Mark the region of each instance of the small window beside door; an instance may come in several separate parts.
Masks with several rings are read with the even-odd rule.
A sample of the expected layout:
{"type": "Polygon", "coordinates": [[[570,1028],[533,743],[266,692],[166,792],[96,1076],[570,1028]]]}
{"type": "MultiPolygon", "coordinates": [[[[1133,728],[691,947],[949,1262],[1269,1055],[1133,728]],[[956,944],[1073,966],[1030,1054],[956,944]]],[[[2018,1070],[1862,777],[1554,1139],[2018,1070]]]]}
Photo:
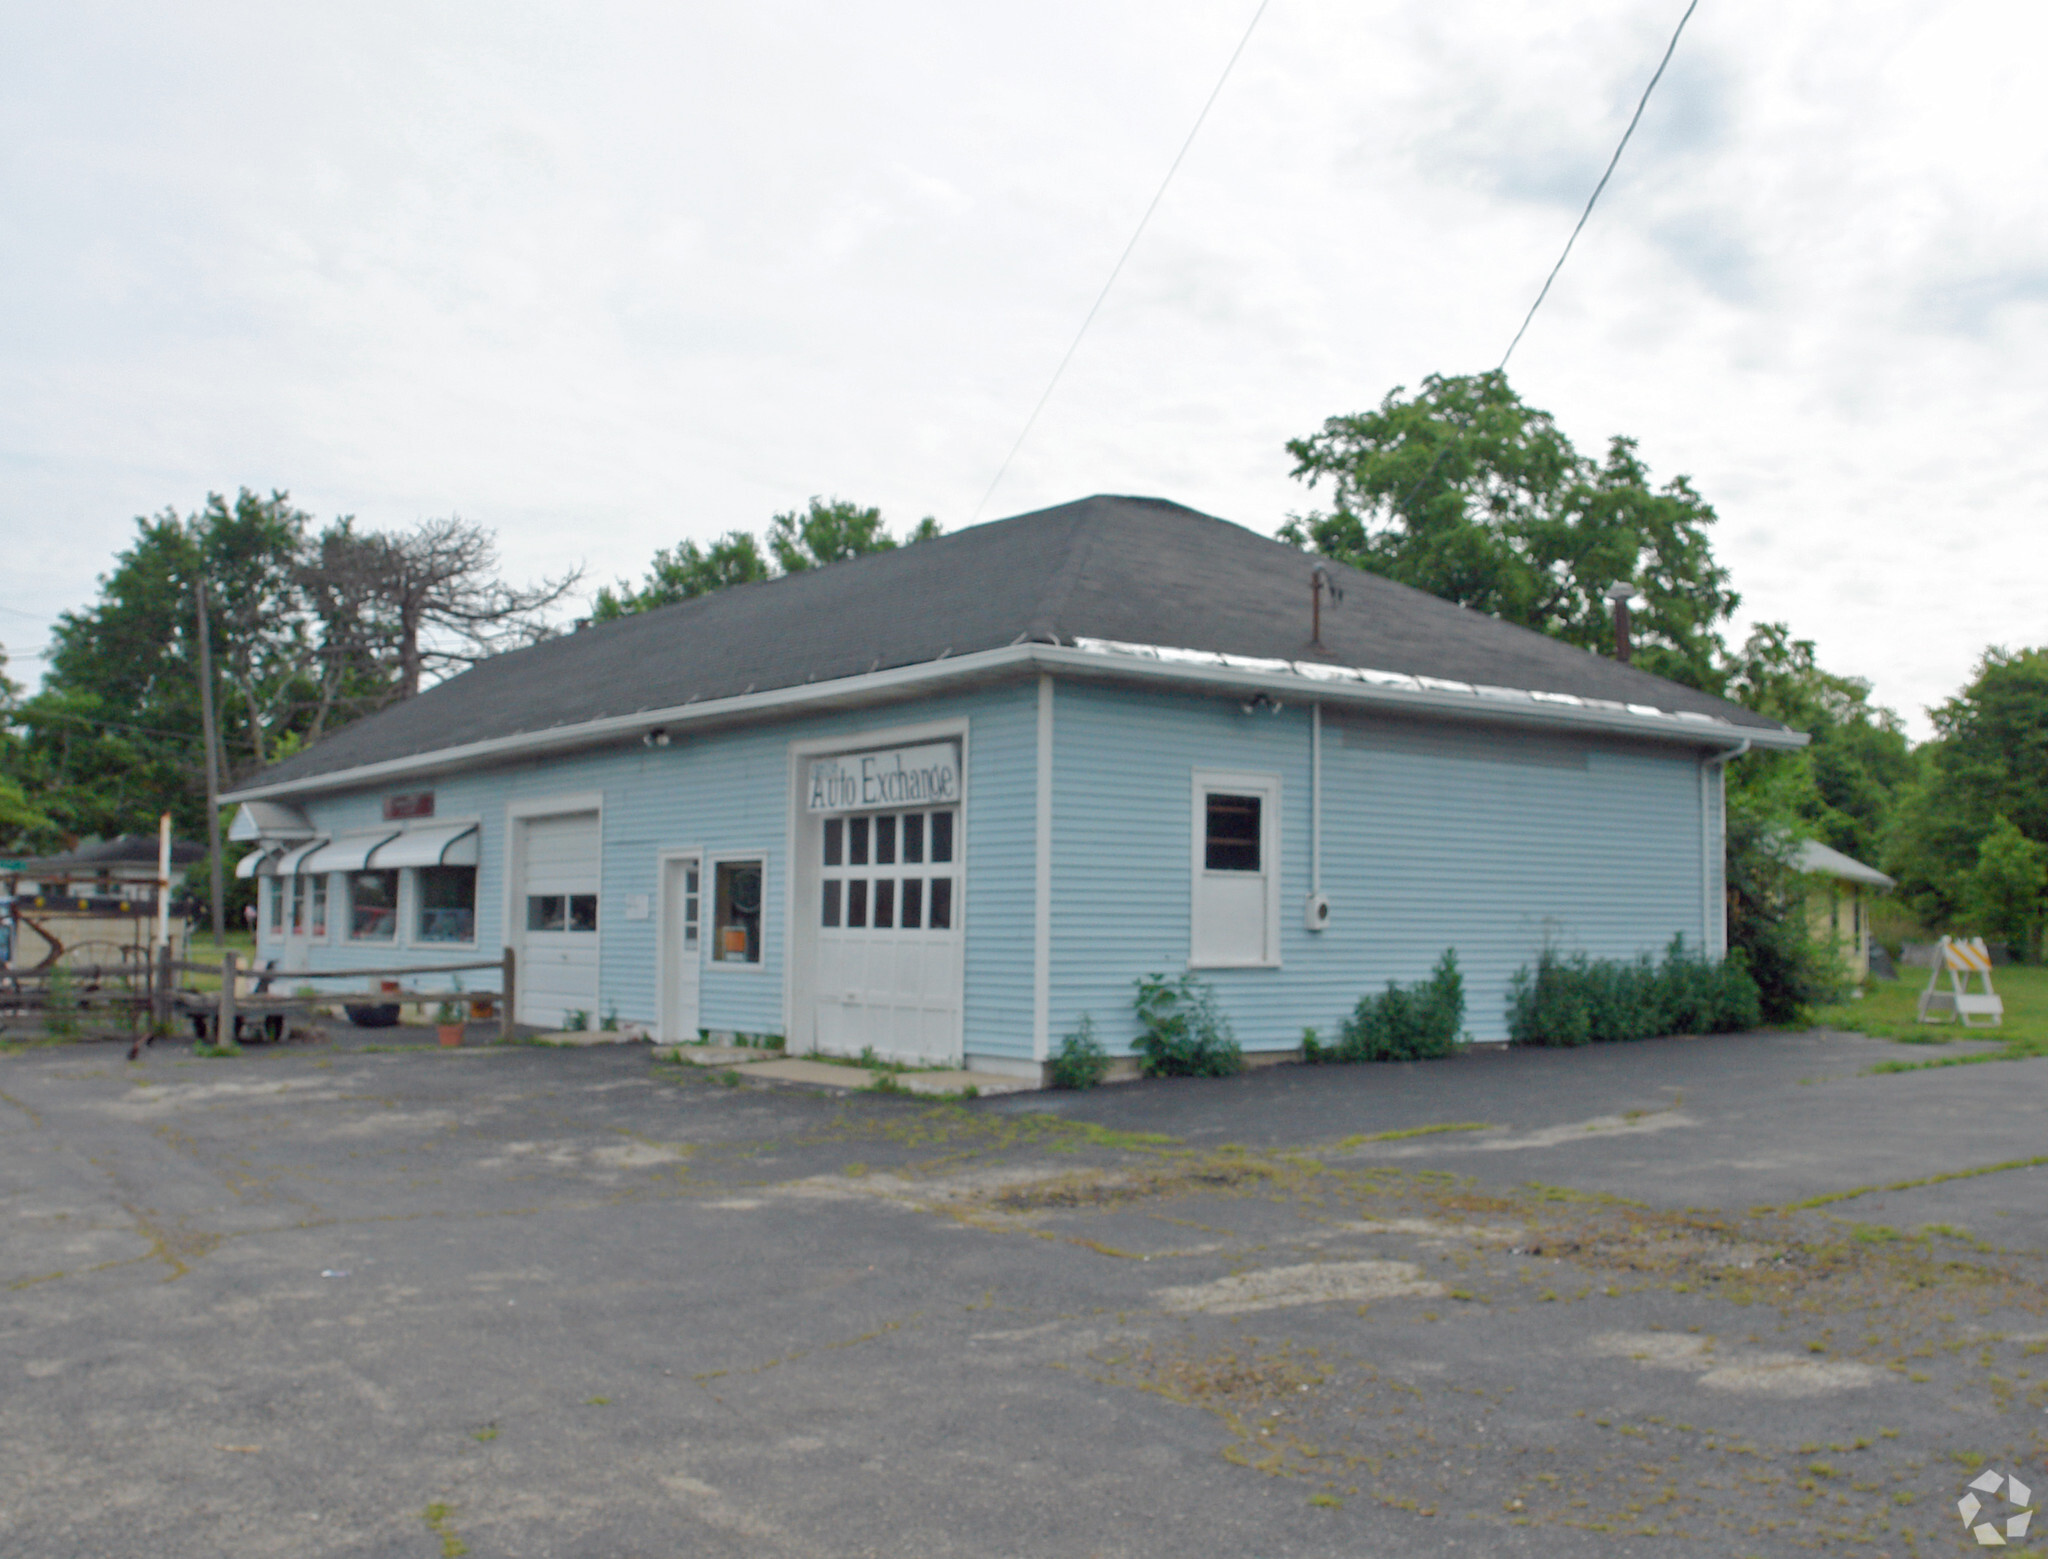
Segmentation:
{"type": "Polygon", "coordinates": [[[764,862],[757,858],[717,861],[714,878],[714,919],[712,958],[717,962],[732,964],[760,964],[764,862]]]}

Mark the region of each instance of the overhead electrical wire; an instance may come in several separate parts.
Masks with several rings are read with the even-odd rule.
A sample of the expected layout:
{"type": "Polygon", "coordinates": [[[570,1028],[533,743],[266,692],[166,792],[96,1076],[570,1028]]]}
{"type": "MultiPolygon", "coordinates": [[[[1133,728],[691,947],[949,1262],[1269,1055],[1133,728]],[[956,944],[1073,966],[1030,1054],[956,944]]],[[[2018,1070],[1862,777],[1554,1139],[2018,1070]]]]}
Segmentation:
{"type": "Polygon", "coordinates": [[[1621,158],[1646,108],[1651,96],[1670,62],[1683,32],[1699,1],[1690,0],[1673,33],[1661,60],[1645,88],[1633,115],[1623,133],[1610,161],[1593,191],[1562,251],[1495,370],[1502,371],[1542,305],[1621,158]]]}
{"type": "Polygon", "coordinates": [[[1270,0],[1260,0],[1244,32],[1155,193],[1038,400],[973,513],[970,523],[980,517],[1045,407],[1141,237],[1245,49],[1270,0]]]}
{"type": "MultiPolygon", "coordinates": [[[[1558,258],[1493,373],[1502,373],[1546,298],[1618,164],[1643,115],[1651,96],[1672,59],[1681,36],[1700,0],[1690,0],[1609,161],[1558,258]]],[[[1440,464],[1449,447],[1447,443],[1440,443],[1428,467],[1395,505],[1396,512],[1405,507],[1428,481],[1440,464]]]]}

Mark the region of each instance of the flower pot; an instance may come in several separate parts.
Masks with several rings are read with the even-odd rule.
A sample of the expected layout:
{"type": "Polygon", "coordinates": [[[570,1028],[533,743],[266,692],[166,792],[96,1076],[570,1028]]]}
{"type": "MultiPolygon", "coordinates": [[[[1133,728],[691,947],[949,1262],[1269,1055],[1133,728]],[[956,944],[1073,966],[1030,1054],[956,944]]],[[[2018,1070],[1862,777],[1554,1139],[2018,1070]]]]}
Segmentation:
{"type": "Polygon", "coordinates": [[[440,1046],[453,1048],[462,1045],[464,1026],[460,1023],[437,1023],[437,1034],[440,1046]]]}
{"type": "Polygon", "coordinates": [[[469,1017],[475,1021],[487,1021],[493,1017],[495,1010],[495,997],[473,998],[469,1003],[469,1017]]]}

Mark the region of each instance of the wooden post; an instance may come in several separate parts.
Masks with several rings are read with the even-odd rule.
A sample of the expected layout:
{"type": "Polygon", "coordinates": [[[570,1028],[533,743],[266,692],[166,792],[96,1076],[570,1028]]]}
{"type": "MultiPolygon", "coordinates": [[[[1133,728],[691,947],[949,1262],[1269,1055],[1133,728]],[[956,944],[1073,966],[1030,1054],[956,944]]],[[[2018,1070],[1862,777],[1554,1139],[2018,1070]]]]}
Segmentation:
{"type": "Polygon", "coordinates": [[[223,953],[222,983],[217,1020],[216,1045],[226,1047],[234,1043],[236,1035],[236,1019],[238,964],[238,955],[234,950],[229,950],[223,953]]]}
{"type": "Polygon", "coordinates": [[[500,1040],[509,1040],[513,1037],[515,1018],[516,968],[516,955],[513,947],[507,946],[504,951],[502,964],[500,1010],[500,1040]]]}
{"type": "Polygon", "coordinates": [[[206,780],[212,923],[216,950],[224,946],[224,893],[222,852],[219,818],[219,763],[206,585],[203,571],[195,582],[200,660],[199,675],[206,780]]]}
{"type": "Polygon", "coordinates": [[[156,978],[153,984],[152,1020],[155,1026],[153,1032],[160,1036],[169,1034],[175,1021],[175,970],[171,944],[167,939],[159,950],[156,965],[156,978]]]}

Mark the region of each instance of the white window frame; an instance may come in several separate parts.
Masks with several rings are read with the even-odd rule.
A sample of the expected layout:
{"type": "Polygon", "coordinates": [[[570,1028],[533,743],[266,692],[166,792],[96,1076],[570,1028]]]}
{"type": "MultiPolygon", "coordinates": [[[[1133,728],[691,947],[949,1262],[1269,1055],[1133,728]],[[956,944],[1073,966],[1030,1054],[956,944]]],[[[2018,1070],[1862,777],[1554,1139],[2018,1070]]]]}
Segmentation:
{"type": "Polygon", "coordinates": [[[766,974],[770,967],[768,941],[770,884],[773,856],[767,847],[708,850],[702,852],[701,898],[699,911],[701,976],[708,977],[714,973],[729,973],[756,976],[766,974]],[[761,869],[761,956],[757,961],[724,960],[715,956],[713,941],[717,933],[717,870],[720,862],[759,862],[761,869]]]}
{"type": "Polygon", "coordinates": [[[354,872],[339,872],[331,875],[339,878],[343,886],[339,895],[329,891],[329,930],[341,945],[372,949],[382,947],[397,949],[407,947],[406,934],[407,870],[402,868],[366,868],[370,870],[392,870],[396,878],[393,900],[394,932],[391,938],[359,938],[354,935],[354,872]],[[341,916],[337,925],[337,901],[341,907],[341,916]]]}
{"type": "MultiPolygon", "coordinates": [[[[421,895],[417,867],[401,868],[398,896],[405,913],[399,929],[405,947],[425,952],[438,950],[475,951],[482,943],[481,927],[483,912],[481,900],[483,821],[480,815],[475,817],[458,816],[419,820],[424,827],[464,824],[477,828],[479,861],[476,867],[478,900],[472,915],[472,937],[467,941],[426,940],[418,936],[418,920],[421,895]]],[[[408,824],[400,830],[400,837],[411,828],[408,824]]],[[[600,927],[602,927],[603,905],[600,900],[600,927]]],[[[602,836],[600,832],[600,870],[601,874],[602,836]]]]}
{"type": "MultiPolygon", "coordinates": [[[[1281,968],[1281,810],[1284,783],[1280,773],[1196,768],[1192,774],[1188,969],[1281,968]],[[1196,960],[1194,943],[1196,923],[1207,870],[1206,861],[1207,797],[1213,793],[1257,795],[1261,798],[1260,873],[1265,885],[1265,943],[1269,955],[1258,959],[1196,960]]],[[[1220,876],[1241,877],[1246,874],[1216,873],[1220,876]]]]}

